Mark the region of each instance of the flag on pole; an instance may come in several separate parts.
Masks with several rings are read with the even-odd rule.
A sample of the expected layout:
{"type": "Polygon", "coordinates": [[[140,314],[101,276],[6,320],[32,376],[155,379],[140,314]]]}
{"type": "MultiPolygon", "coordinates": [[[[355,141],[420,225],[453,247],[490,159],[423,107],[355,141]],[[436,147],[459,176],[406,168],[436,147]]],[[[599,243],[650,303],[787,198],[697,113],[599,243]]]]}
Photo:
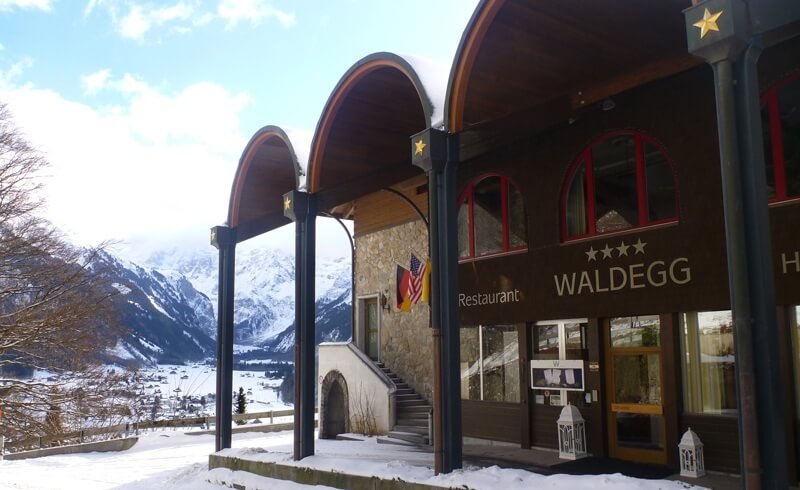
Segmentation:
{"type": "Polygon", "coordinates": [[[411,274],[409,286],[409,296],[412,304],[416,304],[423,296],[424,280],[426,276],[427,262],[423,263],[413,254],[411,255],[410,272],[411,274]]]}
{"type": "Polygon", "coordinates": [[[400,311],[407,312],[411,310],[411,301],[409,296],[410,280],[410,272],[402,266],[397,265],[396,299],[396,306],[400,311]]]}
{"type": "Polygon", "coordinates": [[[431,262],[429,258],[425,263],[424,267],[424,271],[422,281],[422,292],[420,300],[426,302],[430,302],[430,282],[431,266],[431,262]]]}

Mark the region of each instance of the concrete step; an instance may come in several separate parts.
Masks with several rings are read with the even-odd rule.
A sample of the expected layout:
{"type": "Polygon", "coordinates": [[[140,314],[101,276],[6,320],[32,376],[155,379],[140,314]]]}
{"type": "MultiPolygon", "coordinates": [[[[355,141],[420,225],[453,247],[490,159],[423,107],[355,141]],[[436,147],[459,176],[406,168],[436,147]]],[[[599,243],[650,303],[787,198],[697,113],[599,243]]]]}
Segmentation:
{"type": "Polygon", "coordinates": [[[395,394],[396,396],[407,395],[416,395],[416,393],[413,389],[406,387],[404,388],[397,388],[395,394]]]}
{"type": "Polygon", "coordinates": [[[399,410],[424,411],[428,410],[432,407],[424,400],[421,399],[417,400],[403,401],[397,400],[397,406],[399,412],[399,410]]]}
{"type": "Polygon", "coordinates": [[[426,403],[424,399],[421,396],[414,392],[409,393],[399,394],[396,393],[395,397],[397,402],[409,402],[416,401],[422,403],[426,403]]]}
{"type": "Polygon", "coordinates": [[[386,436],[380,436],[376,439],[378,444],[386,444],[402,446],[409,447],[416,447],[419,445],[414,443],[410,442],[404,440],[396,439],[386,436]]]}
{"type": "Polygon", "coordinates": [[[390,431],[388,434],[388,438],[397,439],[419,445],[423,445],[427,443],[427,436],[411,432],[390,431]]]}
{"type": "Polygon", "coordinates": [[[405,425],[397,425],[391,430],[394,432],[398,432],[413,433],[422,435],[427,436],[428,434],[428,429],[427,424],[425,426],[405,425]]]}
{"type": "Polygon", "coordinates": [[[406,415],[399,415],[396,419],[396,425],[426,427],[427,429],[428,423],[428,417],[413,418],[406,415]]]}

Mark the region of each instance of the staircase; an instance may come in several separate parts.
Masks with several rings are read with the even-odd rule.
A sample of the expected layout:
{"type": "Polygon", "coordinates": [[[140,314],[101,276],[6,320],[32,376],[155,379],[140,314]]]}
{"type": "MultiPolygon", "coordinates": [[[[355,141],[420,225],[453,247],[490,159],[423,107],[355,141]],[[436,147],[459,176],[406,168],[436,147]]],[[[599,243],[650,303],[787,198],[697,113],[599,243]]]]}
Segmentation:
{"type": "Polygon", "coordinates": [[[428,415],[431,410],[430,404],[418,394],[406,383],[381,362],[376,362],[377,367],[383,371],[392,381],[396,388],[395,396],[396,404],[396,424],[386,437],[378,437],[378,443],[414,446],[425,445],[430,443],[428,435],[428,415]]]}

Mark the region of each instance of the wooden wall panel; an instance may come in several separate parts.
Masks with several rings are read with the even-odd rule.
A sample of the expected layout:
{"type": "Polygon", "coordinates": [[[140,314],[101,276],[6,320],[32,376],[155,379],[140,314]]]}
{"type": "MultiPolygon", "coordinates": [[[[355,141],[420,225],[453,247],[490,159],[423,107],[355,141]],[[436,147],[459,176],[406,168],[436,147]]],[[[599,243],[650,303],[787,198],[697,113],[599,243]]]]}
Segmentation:
{"type": "Polygon", "coordinates": [[[740,473],[739,460],[738,425],[737,418],[726,416],[690,414],[684,414],[681,418],[681,434],[691,427],[693,431],[697,433],[704,445],[704,456],[707,469],[732,473],[740,473]]]}
{"type": "MultiPolygon", "coordinates": [[[[420,218],[413,208],[401,198],[388,192],[381,191],[364,196],[355,201],[355,211],[354,232],[357,237],[394,226],[420,218]]],[[[395,185],[391,188],[401,192],[415,203],[426,216],[428,207],[427,178],[424,174],[395,185]]]]}
{"type": "Polygon", "coordinates": [[[467,437],[474,437],[521,444],[521,427],[522,423],[520,417],[522,416],[521,405],[517,403],[510,403],[462,400],[462,419],[463,435],[467,437]]]}

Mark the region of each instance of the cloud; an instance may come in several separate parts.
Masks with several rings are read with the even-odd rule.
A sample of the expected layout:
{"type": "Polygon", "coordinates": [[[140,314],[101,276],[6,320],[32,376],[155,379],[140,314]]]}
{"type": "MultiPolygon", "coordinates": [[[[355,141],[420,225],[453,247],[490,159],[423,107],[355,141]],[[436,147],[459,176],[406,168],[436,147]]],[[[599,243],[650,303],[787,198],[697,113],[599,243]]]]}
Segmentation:
{"type": "Polygon", "coordinates": [[[94,243],[107,239],[124,239],[137,234],[162,234],[189,227],[208,227],[224,222],[232,179],[240,154],[248,139],[240,130],[240,114],[251,102],[247,93],[233,93],[218,85],[206,82],[192,84],[173,92],[167,92],[132,74],[116,77],[102,69],[84,77],[84,87],[94,86],[119,102],[98,108],[68,99],[55,91],[18,83],[23,68],[13,68],[0,74],[0,100],[7,102],[16,123],[27,135],[32,144],[41,150],[51,163],[44,191],[49,204],[44,215],[80,244],[94,243]]]}
{"type": "MultiPolygon", "coordinates": [[[[151,5],[144,6],[134,3],[130,3],[128,12],[117,21],[115,21],[115,29],[124,37],[137,40],[142,40],[144,35],[155,26],[160,26],[178,22],[183,22],[190,21],[194,16],[194,6],[183,2],[179,2],[173,5],[165,7],[155,7],[151,5]]],[[[181,29],[188,29],[188,27],[182,26],[177,27],[181,29]]]]}
{"type": "Polygon", "coordinates": [[[94,94],[104,89],[107,85],[111,74],[108,69],[102,69],[92,73],[81,77],[81,83],[84,89],[84,92],[88,94],[94,94]]]}
{"type": "Polygon", "coordinates": [[[4,50],[5,48],[5,47],[1,42],[0,44],[0,51],[4,50]]]}
{"type": "Polygon", "coordinates": [[[186,34],[197,28],[207,26],[217,19],[225,21],[227,28],[233,28],[241,22],[248,22],[253,25],[258,25],[266,19],[274,19],[284,27],[289,27],[295,24],[295,14],[275,8],[262,0],[196,0],[182,0],[164,6],[160,3],[134,0],[89,0],[84,9],[84,16],[88,16],[99,10],[105,11],[110,17],[114,30],[124,38],[141,41],[150,33],[160,28],[172,33],[186,34]]]}
{"type": "Polygon", "coordinates": [[[248,21],[254,25],[259,25],[264,18],[273,18],[279,22],[283,27],[291,27],[295,22],[295,14],[283,11],[275,8],[267,4],[262,0],[221,0],[217,7],[217,11],[220,17],[228,22],[228,26],[232,27],[236,25],[241,21],[248,21]]]}
{"type": "Polygon", "coordinates": [[[51,11],[51,7],[50,0],[0,0],[0,11],[10,11],[15,8],[24,9],[36,9],[47,12],[51,11]]]}

